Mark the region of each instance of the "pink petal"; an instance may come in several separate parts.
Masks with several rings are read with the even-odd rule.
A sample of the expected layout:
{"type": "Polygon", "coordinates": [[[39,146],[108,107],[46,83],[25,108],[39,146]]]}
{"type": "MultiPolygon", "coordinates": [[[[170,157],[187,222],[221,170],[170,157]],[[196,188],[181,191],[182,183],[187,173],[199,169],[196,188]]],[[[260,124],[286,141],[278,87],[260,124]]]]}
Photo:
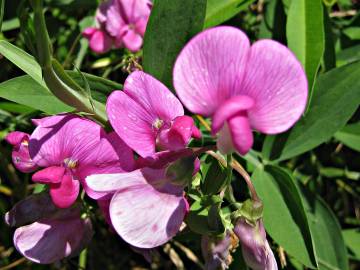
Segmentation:
{"type": "Polygon", "coordinates": [[[122,40],[126,48],[133,52],[135,52],[139,51],[142,45],[143,41],[142,36],[133,30],[129,29],[124,33],[123,37],[122,35],[122,40]]]}
{"type": "Polygon", "coordinates": [[[98,124],[86,119],[71,115],[60,115],[56,116],[48,117],[40,122],[42,123],[35,129],[30,138],[29,147],[30,155],[35,163],[42,167],[59,166],[64,164],[65,159],[71,159],[81,164],[81,161],[87,157],[99,143],[102,135],[104,132],[98,124]]]}
{"type": "Polygon", "coordinates": [[[17,146],[21,144],[25,139],[27,142],[30,135],[26,133],[17,131],[13,131],[15,132],[10,132],[5,138],[6,141],[10,144],[14,146],[17,146]]]}
{"type": "MultiPolygon", "coordinates": [[[[152,248],[164,244],[174,236],[179,230],[186,213],[186,201],[182,194],[182,189],[167,185],[163,187],[156,185],[157,182],[156,175],[153,174],[149,175],[143,174],[143,177],[147,183],[140,185],[136,182],[135,184],[129,182],[125,189],[119,190],[113,197],[110,204],[110,215],[113,226],[119,235],[127,242],[135,247],[144,248],[152,248]]],[[[162,178],[162,174],[158,177],[162,178]]]]}
{"type": "Polygon", "coordinates": [[[97,23],[101,26],[102,26],[106,23],[107,19],[107,13],[109,9],[113,4],[114,6],[114,0],[108,0],[106,1],[101,3],[98,8],[96,12],[96,16],[95,16],[97,23]]]}
{"type": "Polygon", "coordinates": [[[87,29],[86,27],[82,33],[83,37],[87,38],[88,39],[89,39],[99,30],[95,27],[87,27],[87,29]]]}
{"type": "Polygon", "coordinates": [[[225,121],[236,114],[242,111],[246,111],[253,107],[254,103],[253,99],[247,96],[236,96],[225,101],[215,112],[212,119],[212,134],[215,135],[223,126],[225,121]]]}
{"type": "Polygon", "coordinates": [[[241,95],[247,95],[254,99],[255,105],[248,113],[250,121],[252,127],[264,133],[271,134],[282,132],[290,128],[301,116],[305,108],[307,100],[307,80],[303,69],[300,63],[289,49],[277,42],[269,40],[261,40],[252,45],[246,69],[246,74],[241,91],[241,95]]]}
{"type": "Polygon", "coordinates": [[[51,198],[48,193],[44,193],[34,194],[27,197],[21,201],[15,204],[11,210],[5,214],[5,221],[9,226],[13,227],[17,227],[22,226],[26,224],[34,222],[39,219],[46,218],[51,216],[58,210],[52,202],[51,198]]]}
{"type": "Polygon", "coordinates": [[[245,155],[251,148],[253,144],[253,137],[248,117],[245,115],[237,115],[239,116],[235,116],[228,120],[229,129],[231,134],[232,142],[235,148],[241,155],[245,155]]]}
{"type": "Polygon", "coordinates": [[[38,167],[36,163],[31,159],[29,152],[28,141],[26,140],[19,145],[13,148],[12,155],[12,160],[15,167],[20,171],[24,173],[29,173],[35,171],[38,167]]]}
{"type": "MultiPolygon", "coordinates": [[[[163,149],[178,150],[187,146],[194,132],[194,127],[197,129],[192,118],[188,116],[178,116],[174,121],[170,128],[171,129],[162,130],[159,135],[159,144],[163,149]]],[[[195,131],[195,132],[197,136],[197,132],[195,131]]]]}
{"type": "Polygon", "coordinates": [[[155,122],[156,118],[152,111],[147,111],[125,93],[120,91],[114,91],[108,98],[106,107],[109,120],[112,126],[121,139],[131,148],[141,156],[147,156],[155,153],[155,132],[152,125],[155,122]]]}
{"type": "Polygon", "coordinates": [[[106,33],[100,30],[99,30],[94,33],[93,34],[89,40],[89,45],[92,50],[97,53],[104,53],[110,50],[112,46],[112,38],[106,33]]]}
{"type": "Polygon", "coordinates": [[[41,170],[32,175],[32,179],[34,182],[46,184],[53,183],[60,183],[65,173],[65,168],[63,167],[52,166],[41,170]]]}
{"type": "Polygon", "coordinates": [[[120,34],[121,28],[125,26],[126,24],[126,18],[124,18],[124,13],[123,13],[121,8],[122,8],[121,4],[119,0],[115,0],[109,7],[106,14],[107,15],[106,22],[106,29],[111,36],[115,38],[120,34]]]}
{"type": "Polygon", "coordinates": [[[184,110],[182,105],[173,93],[163,84],[155,78],[148,74],[141,71],[137,71],[130,74],[127,78],[124,85],[124,92],[143,107],[147,111],[153,115],[155,121],[157,117],[158,118],[165,121],[171,121],[177,117],[184,115],[184,110]]]}
{"type": "Polygon", "coordinates": [[[208,116],[212,115],[221,104],[230,97],[236,95],[241,88],[242,82],[246,67],[247,57],[250,46],[249,40],[245,34],[237,28],[222,26],[203,31],[190,41],[181,52],[175,63],[173,75],[176,92],[183,103],[191,112],[208,116]]]}
{"type": "Polygon", "coordinates": [[[73,179],[71,175],[68,174],[63,176],[62,181],[60,184],[56,185],[51,185],[50,188],[50,194],[53,201],[56,206],[60,208],[66,208],[72,205],[76,200],[79,193],[80,186],[79,181],[73,179]]]}
{"type": "Polygon", "coordinates": [[[87,220],[80,219],[80,212],[77,216],[71,215],[63,215],[62,219],[51,218],[49,219],[43,219],[29,225],[18,228],[15,232],[14,237],[14,244],[17,250],[26,258],[36,263],[47,264],[53,263],[75,253],[83,248],[91,239],[91,223],[87,220]]]}

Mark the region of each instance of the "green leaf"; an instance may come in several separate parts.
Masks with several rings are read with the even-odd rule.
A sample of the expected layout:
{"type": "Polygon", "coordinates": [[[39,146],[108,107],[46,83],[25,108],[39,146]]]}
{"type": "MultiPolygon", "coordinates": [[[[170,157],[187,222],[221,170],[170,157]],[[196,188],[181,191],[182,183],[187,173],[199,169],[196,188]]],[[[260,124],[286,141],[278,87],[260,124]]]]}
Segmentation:
{"type": "Polygon", "coordinates": [[[360,60],[360,45],[356,45],[349,48],[347,48],[337,53],[336,58],[337,61],[336,64],[338,66],[346,65],[347,64],[358,61],[360,60]]]}
{"type": "Polygon", "coordinates": [[[217,196],[205,196],[200,200],[196,201],[191,205],[189,213],[186,218],[186,222],[190,229],[195,232],[204,235],[213,235],[215,236],[223,234],[225,230],[225,228],[221,219],[220,213],[218,208],[218,204],[221,203],[221,199],[217,196]]]}
{"type": "Polygon", "coordinates": [[[270,236],[280,245],[285,249],[285,251],[309,268],[316,268],[317,265],[314,253],[314,248],[312,244],[312,239],[308,222],[298,188],[296,186],[291,176],[281,168],[273,166],[266,166],[265,169],[260,168],[256,169],[252,177],[253,182],[259,196],[263,202],[264,206],[263,218],[265,227],[270,236]]]}
{"type": "Polygon", "coordinates": [[[351,258],[355,259],[360,260],[360,230],[358,229],[347,229],[342,231],[342,234],[345,241],[346,245],[348,249],[348,254],[351,258]]]}
{"type": "Polygon", "coordinates": [[[348,147],[352,149],[360,152],[360,122],[355,124],[350,124],[346,126],[335,134],[334,137],[348,147]]]}
{"type": "Polygon", "coordinates": [[[68,112],[73,110],[73,109],[60,101],[50,92],[44,87],[37,83],[34,79],[27,75],[11,79],[0,84],[0,97],[9,100],[44,112],[50,114],[55,114],[63,112],[68,112]]]}
{"type": "Polygon", "coordinates": [[[295,54],[305,69],[309,85],[309,94],[308,105],[311,104],[311,100],[312,96],[314,83],[317,72],[319,68],[320,62],[324,52],[324,39],[323,16],[323,8],[321,0],[292,0],[289,9],[286,29],[288,46],[295,54]]]}
{"type": "Polygon", "coordinates": [[[330,209],[322,199],[314,194],[312,194],[303,187],[301,187],[303,201],[310,226],[311,234],[313,238],[316,256],[319,265],[318,270],[349,270],[348,264],[347,253],[340,226],[336,217],[330,209]]]}
{"type": "Polygon", "coordinates": [[[21,49],[4,40],[0,40],[0,54],[1,54],[11,62],[33,78],[36,82],[43,86],[45,86],[45,84],[42,78],[42,75],[41,68],[34,58],[34,57],[30,55],[21,49]]]}
{"type": "Polygon", "coordinates": [[[360,82],[359,78],[360,70],[360,61],[352,64],[331,70],[318,78],[314,90],[314,96],[308,111],[305,115],[290,131],[280,135],[274,136],[267,136],[263,149],[263,157],[270,160],[274,160],[278,161],[288,159],[308,151],[312,149],[331,138],[333,134],[342,128],[356,111],[360,102],[360,82]]]}
{"type": "Polygon", "coordinates": [[[202,192],[206,195],[212,195],[216,194],[223,188],[225,183],[226,183],[227,177],[227,170],[214,158],[210,156],[208,156],[204,162],[202,164],[201,170],[203,178],[203,182],[201,186],[201,188],[202,192]]]}
{"type": "Polygon", "coordinates": [[[281,0],[275,0],[267,2],[264,8],[264,17],[260,24],[259,35],[259,39],[273,39],[283,43],[287,42],[286,41],[286,31],[285,27],[286,21],[286,17],[283,4],[281,0]]]}
{"type": "Polygon", "coordinates": [[[0,0],[0,33],[2,30],[2,26],[4,14],[5,4],[5,0],[0,0]]]}
{"type": "Polygon", "coordinates": [[[143,63],[144,71],[151,74],[161,81],[172,90],[172,73],[173,65],[178,54],[190,38],[202,30],[205,16],[206,6],[206,0],[162,0],[154,3],[147,27],[144,39],[143,56],[143,63]]]}
{"type": "Polygon", "coordinates": [[[2,32],[9,31],[16,29],[20,27],[20,22],[18,18],[14,18],[12,19],[11,19],[4,21],[3,22],[1,30],[2,32]]]}
{"type": "Polygon", "coordinates": [[[323,58],[323,66],[325,71],[328,71],[336,67],[336,61],[335,46],[334,42],[333,31],[330,18],[328,12],[329,12],[327,8],[323,8],[324,28],[325,42],[325,46],[323,58]]]}
{"type": "Polygon", "coordinates": [[[360,27],[349,27],[343,30],[343,32],[344,34],[352,40],[360,40],[360,27]]]}
{"type": "Polygon", "coordinates": [[[249,5],[256,0],[220,0],[222,1],[216,0],[207,0],[206,15],[204,28],[207,28],[218,25],[228,20],[233,17],[241,11],[246,9],[249,5]]]}

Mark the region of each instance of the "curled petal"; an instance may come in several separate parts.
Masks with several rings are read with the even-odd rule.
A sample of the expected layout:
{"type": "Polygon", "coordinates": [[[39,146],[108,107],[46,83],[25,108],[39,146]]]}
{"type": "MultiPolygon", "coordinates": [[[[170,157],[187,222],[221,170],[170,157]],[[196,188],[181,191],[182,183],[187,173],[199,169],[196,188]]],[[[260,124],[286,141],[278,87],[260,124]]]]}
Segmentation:
{"type": "Polygon", "coordinates": [[[64,213],[61,219],[54,218],[42,219],[29,225],[18,228],[15,232],[14,237],[14,243],[17,250],[28,259],[36,263],[47,264],[53,263],[71,255],[75,255],[77,253],[89,243],[92,235],[92,229],[90,221],[81,219],[80,214],[74,215],[74,213],[68,214],[64,213]]]}
{"type": "Polygon", "coordinates": [[[10,132],[5,138],[6,141],[10,144],[14,146],[18,146],[19,145],[24,141],[28,141],[28,139],[30,135],[26,133],[17,131],[13,131],[15,132],[10,132]]]}
{"type": "Polygon", "coordinates": [[[191,112],[207,116],[211,116],[222,103],[230,97],[235,95],[241,88],[241,84],[244,76],[248,54],[250,47],[250,43],[246,35],[238,29],[232,27],[223,26],[210,29],[202,32],[192,39],[184,48],[179,55],[176,61],[173,74],[174,80],[174,86],[179,97],[183,103],[191,112]]]}
{"type": "Polygon", "coordinates": [[[89,45],[92,50],[97,53],[104,53],[110,50],[111,49],[113,40],[112,39],[107,33],[100,30],[96,30],[91,36],[89,40],[89,45]]]}
{"type": "Polygon", "coordinates": [[[215,135],[223,126],[226,120],[235,115],[248,110],[252,108],[254,105],[254,100],[251,98],[247,96],[237,96],[231,98],[227,100],[218,108],[213,116],[212,121],[212,134],[215,135]]]}
{"type": "Polygon", "coordinates": [[[70,206],[75,202],[77,197],[79,193],[80,185],[78,180],[74,180],[71,175],[67,174],[63,176],[61,183],[57,184],[54,184],[50,186],[50,193],[52,200],[57,207],[62,208],[66,208],[70,206]]]}
{"type": "Polygon", "coordinates": [[[135,31],[130,29],[128,29],[124,34],[122,37],[122,40],[126,48],[133,52],[135,52],[139,51],[142,45],[143,41],[142,36],[135,31]]]}
{"type": "Polygon", "coordinates": [[[245,155],[251,148],[253,144],[253,137],[248,117],[245,115],[239,115],[233,117],[228,120],[229,129],[231,134],[232,143],[237,151],[242,155],[245,155]]]}
{"type": "Polygon", "coordinates": [[[63,167],[52,166],[39,171],[34,174],[33,173],[32,180],[35,182],[47,184],[52,183],[56,184],[61,182],[63,177],[65,173],[65,168],[63,167]]]}
{"type": "Polygon", "coordinates": [[[290,128],[301,116],[306,106],[308,90],[307,79],[303,69],[300,63],[289,49],[275,41],[267,40],[260,40],[253,44],[250,51],[248,62],[246,68],[246,74],[240,94],[249,96],[254,99],[254,107],[248,111],[251,126],[261,132],[268,134],[274,134],[282,132],[290,128]]]}

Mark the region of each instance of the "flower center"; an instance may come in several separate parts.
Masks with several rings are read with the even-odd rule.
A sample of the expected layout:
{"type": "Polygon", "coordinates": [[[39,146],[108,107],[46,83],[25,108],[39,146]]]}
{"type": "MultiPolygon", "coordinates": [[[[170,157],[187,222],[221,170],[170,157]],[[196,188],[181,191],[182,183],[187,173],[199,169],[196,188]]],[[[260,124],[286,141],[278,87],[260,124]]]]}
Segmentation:
{"type": "Polygon", "coordinates": [[[164,122],[164,121],[158,118],[153,122],[152,126],[156,129],[158,130],[163,126],[164,122]]]}
{"type": "Polygon", "coordinates": [[[76,160],[74,160],[70,158],[66,158],[65,160],[64,158],[64,163],[67,168],[71,169],[75,169],[78,165],[78,161],[76,160]]]}

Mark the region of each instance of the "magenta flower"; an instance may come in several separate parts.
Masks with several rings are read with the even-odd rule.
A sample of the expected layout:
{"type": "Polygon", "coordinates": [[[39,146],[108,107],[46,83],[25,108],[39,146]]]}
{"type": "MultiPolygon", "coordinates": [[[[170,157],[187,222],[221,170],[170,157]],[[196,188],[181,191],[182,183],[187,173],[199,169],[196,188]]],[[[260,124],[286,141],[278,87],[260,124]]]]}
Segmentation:
{"type": "Polygon", "coordinates": [[[7,224],[13,227],[20,227],[15,230],[13,241],[16,248],[24,257],[36,263],[47,264],[53,263],[62,259],[68,256],[76,256],[89,243],[92,237],[92,226],[89,219],[81,219],[80,214],[80,209],[78,206],[67,209],[58,209],[52,202],[47,193],[33,195],[18,203],[5,216],[5,220],[7,224]]]}
{"type": "Polygon", "coordinates": [[[173,237],[178,232],[189,207],[184,195],[183,187],[171,184],[165,175],[165,169],[156,169],[144,168],[127,173],[91,175],[85,179],[90,188],[98,192],[113,193],[109,208],[111,223],[118,234],[127,242],[133,246],[140,248],[153,248],[165,243],[173,237]]]}
{"type": "Polygon", "coordinates": [[[107,103],[107,113],[111,124],[116,132],[125,143],[142,157],[148,157],[154,155],[157,149],[164,150],[168,149],[173,150],[178,150],[186,147],[192,137],[198,138],[202,135],[196,127],[192,118],[188,116],[184,116],[184,110],[182,105],[178,99],[160,82],[151,76],[141,71],[136,71],[129,75],[124,84],[124,91],[114,91],[109,97],[107,103]]]}
{"type": "Polygon", "coordinates": [[[84,181],[86,176],[97,173],[111,173],[127,171],[134,169],[135,163],[132,152],[118,137],[115,133],[107,135],[99,125],[89,120],[71,115],[58,115],[38,120],[38,126],[34,131],[30,138],[29,147],[30,156],[37,165],[45,168],[35,173],[32,178],[34,182],[48,184],[50,188],[50,194],[55,205],[61,208],[66,208],[73,204],[78,196],[81,182],[87,194],[94,199],[99,199],[103,194],[98,194],[87,187],[84,181]]]}
{"type": "Polygon", "coordinates": [[[25,173],[29,173],[35,171],[37,168],[37,166],[30,157],[28,146],[29,142],[29,134],[17,131],[8,134],[5,138],[6,141],[12,145],[13,145],[12,158],[13,163],[16,168],[20,171],[25,173]]]}
{"type": "Polygon", "coordinates": [[[278,270],[276,260],[272,251],[266,238],[266,233],[263,225],[262,220],[257,221],[255,226],[247,223],[244,219],[240,218],[237,222],[234,229],[234,233],[236,234],[240,241],[243,256],[246,263],[251,269],[256,270],[278,270]]]}
{"type": "Polygon", "coordinates": [[[188,43],[179,55],[174,68],[174,86],[179,97],[185,106],[194,113],[212,117],[212,134],[219,134],[218,147],[222,153],[230,153],[234,148],[241,154],[246,154],[252,146],[253,142],[252,129],[268,134],[274,134],[286,131],[299,119],[305,108],[307,99],[307,81],[306,76],[300,63],[286,47],[272,40],[259,40],[251,46],[247,37],[241,30],[231,27],[217,27],[205,31],[199,34],[188,43]]]}
{"type": "Polygon", "coordinates": [[[125,47],[134,52],[139,51],[143,43],[143,39],[152,4],[149,0],[110,0],[101,4],[96,15],[96,20],[98,27],[91,27],[84,30],[83,35],[89,40],[90,48],[94,51],[100,53],[108,51],[113,45],[117,48],[121,47],[125,47]]]}

